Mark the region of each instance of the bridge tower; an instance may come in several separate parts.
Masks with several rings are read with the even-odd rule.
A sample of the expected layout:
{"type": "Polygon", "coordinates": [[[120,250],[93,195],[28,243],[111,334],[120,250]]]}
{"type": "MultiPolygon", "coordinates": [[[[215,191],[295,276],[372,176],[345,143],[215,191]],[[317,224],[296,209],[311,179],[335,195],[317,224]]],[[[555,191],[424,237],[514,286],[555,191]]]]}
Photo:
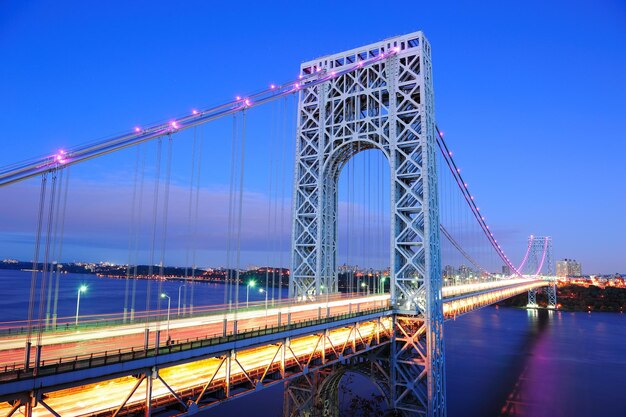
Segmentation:
{"type": "Polygon", "coordinates": [[[384,365],[390,369],[390,405],[408,415],[446,416],[444,369],[443,311],[436,154],[436,137],[430,44],[421,31],[305,62],[301,67],[302,82],[299,96],[293,209],[292,264],[290,279],[290,296],[302,299],[311,298],[326,292],[338,292],[337,253],[337,229],[338,181],[341,170],[356,153],[369,149],[377,149],[385,155],[390,167],[391,231],[390,263],[391,267],[391,302],[394,309],[395,337],[384,365]],[[307,87],[307,74],[324,72],[333,76],[326,82],[307,87]],[[375,57],[381,58],[354,71],[342,73],[342,68],[375,57]]]}
{"type": "MultiPolygon", "coordinates": [[[[549,236],[541,237],[532,235],[529,237],[528,250],[528,257],[522,272],[526,275],[542,279],[547,279],[551,280],[551,284],[547,288],[548,308],[556,308],[557,301],[556,294],[556,284],[554,280],[554,270],[553,253],[552,238],[549,236]]],[[[528,302],[527,307],[536,308],[538,305],[536,299],[536,288],[528,291],[528,302]]]]}

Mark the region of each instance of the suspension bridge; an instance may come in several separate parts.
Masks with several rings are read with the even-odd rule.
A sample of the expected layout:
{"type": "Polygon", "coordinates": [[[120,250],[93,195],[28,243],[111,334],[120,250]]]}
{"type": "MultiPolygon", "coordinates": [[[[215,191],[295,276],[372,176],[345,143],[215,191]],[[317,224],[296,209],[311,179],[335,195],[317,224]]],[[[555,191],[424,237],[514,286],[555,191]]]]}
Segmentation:
{"type": "Polygon", "coordinates": [[[284,415],[339,415],[338,385],[345,372],[362,373],[374,381],[390,408],[411,416],[446,416],[444,321],[526,292],[530,307],[537,307],[536,291],[546,290],[549,308],[556,308],[551,238],[531,236],[521,263],[515,265],[497,241],[435,119],[430,44],[420,31],[302,63],[297,78],[207,109],[195,109],[178,118],[153,125],[135,127],[118,136],[6,167],[0,171],[0,192],[30,183],[37,196],[33,261],[27,318],[0,324],[0,415],[71,416],[189,415],[276,384],[285,384],[284,415]],[[62,280],[64,235],[74,218],[68,214],[77,169],[103,160],[112,161],[134,154],[134,174],[123,174],[132,179],[124,305],[118,314],[94,315],[79,321],[80,287],[74,316],[60,316],[57,311],[59,284],[62,280]],[[185,280],[190,284],[201,279],[197,251],[210,242],[197,235],[205,212],[224,211],[225,238],[215,243],[225,254],[224,303],[206,305],[194,297],[194,285],[185,286],[177,314],[170,318],[170,296],[162,290],[167,249],[179,231],[172,228],[173,206],[180,200],[171,183],[178,167],[172,160],[173,148],[191,144],[183,168],[190,171],[186,212],[185,280]],[[253,221],[268,227],[262,234],[268,249],[263,300],[248,301],[251,284],[241,278],[246,236],[250,223],[246,219],[246,181],[256,156],[248,151],[256,138],[266,140],[262,165],[268,172],[267,220],[259,216],[253,221]],[[222,204],[201,204],[207,162],[206,137],[211,137],[211,154],[231,149],[223,165],[230,181],[222,204]],[[137,266],[142,255],[149,267],[146,301],[142,307],[137,300],[137,266]],[[290,153],[294,155],[292,185],[285,173],[290,153]],[[288,264],[288,294],[282,296],[283,280],[283,264],[288,264]],[[282,199],[289,184],[294,194],[286,205],[282,199]],[[286,244],[278,237],[288,228],[291,241],[286,244]],[[292,215],[289,227],[284,207],[290,203],[292,215]],[[254,112],[259,112],[260,128],[254,130],[254,112]],[[218,134],[207,130],[221,123],[218,134]]]}

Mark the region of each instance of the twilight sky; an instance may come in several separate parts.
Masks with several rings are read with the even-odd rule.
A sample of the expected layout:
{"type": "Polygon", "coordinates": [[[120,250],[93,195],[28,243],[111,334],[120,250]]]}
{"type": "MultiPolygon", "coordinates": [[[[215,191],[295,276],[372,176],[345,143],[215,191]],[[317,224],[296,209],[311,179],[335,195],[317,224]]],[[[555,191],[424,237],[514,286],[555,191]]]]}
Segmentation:
{"type": "MultiPolygon", "coordinates": [[[[626,272],[626,45],[626,5],[622,0],[505,2],[501,1],[425,2],[324,1],[308,2],[213,2],[113,1],[103,2],[67,1],[5,1],[0,4],[0,122],[3,127],[0,166],[127,131],[136,125],[163,120],[264,88],[270,83],[294,79],[301,61],[421,29],[431,42],[437,120],[491,226],[512,259],[520,260],[528,234],[553,235],[556,258],[575,258],[583,263],[583,273],[626,272]]],[[[132,149],[118,158],[108,157],[72,171],[73,196],[69,205],[67,259],[127,261],[129,221],[115,221],[128,211],[136,153],[132,149]],[[78,243],[86,236],[90,244],[78,243]]],[[[268,190],[269,139],[281,109],[276,106],[249,118],[259,133],[249,139],[244,205],[250,213],[242,246],[248,262],[262,263],[268,247],[288,265],[290,186],[283,190],[281,177],[291,179],[294,113],[286,122],[283,148],[287,156],[273,159],[273,198],[268,190]],[[276,207],[285,208],[277,227],[277,241],[267,243],[269,212],[282,214],[276,207]]],[[[230,125],[225,122],[205,130],[204,162],[210,171],[202,180],[201,217],[209,226],[201,237],[200,265],[224,264],[219,242],[226,219],[230,125]]],[[[0,257],[31,259],[34,224],[35,182],[0,189],[0,257]]],[[[191,132],[174,151],[171,230],[184,230],[186,222],[191,132]]],[[[171,265],[183,262],[185,255],[173,232],[171,265]]]]}

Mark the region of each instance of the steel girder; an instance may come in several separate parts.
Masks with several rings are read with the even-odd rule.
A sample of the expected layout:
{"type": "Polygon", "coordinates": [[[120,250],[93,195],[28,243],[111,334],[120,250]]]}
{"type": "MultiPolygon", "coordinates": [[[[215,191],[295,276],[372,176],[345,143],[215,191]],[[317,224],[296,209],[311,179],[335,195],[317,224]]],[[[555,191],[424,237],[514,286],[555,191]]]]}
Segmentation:
{"type": "Polygon", "coordinates": [[[337,183],[341,169],[353,155],[367,149],[379,149],[389,161],[391,185],[391,302],[399,316],[395,323],[410,323],[422,331],[406,333],[407,326],[399,324],[395,331],[397,347],[392,355],[392,378],[398,386],[407,387],[397,394],[393,402],[399,408],[416,415],[445,416],[445,402],[442,281],[441,274],[436,155],[436,137],[430,44],[420,31],[333,55],[324,57],[302,64],[301,69],[303,76],[317,70],[333,74],[334,69],[392,50],[398,51],[375,63],[330,79],[325,83],[308,88],[303,84],[299,96],[293,209],[292,272],[290,278],[290,295],[302,299],[321,294],[322,287],[337,291],[336,251],[337,247],[337,183]]]}

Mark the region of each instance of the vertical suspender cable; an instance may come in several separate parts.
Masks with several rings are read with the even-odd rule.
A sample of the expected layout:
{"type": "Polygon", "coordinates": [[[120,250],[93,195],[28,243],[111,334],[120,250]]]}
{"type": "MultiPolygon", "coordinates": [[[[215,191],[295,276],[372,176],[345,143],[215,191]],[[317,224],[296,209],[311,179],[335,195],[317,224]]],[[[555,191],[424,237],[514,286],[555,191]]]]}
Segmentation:
{"type": "MultiPolygon", "coordinates": [[[[274,258],[277,267],[280,268],[277,272],[275,268],[272,274],[273,285],[277,285],[278,295],[278,299],[281,300],[282,276],[282,242],[279,237],[278,220],[278,205],[279,175],[281,171],[282,157],[279,157],[277,164],[273,201],[274,199],[273,225],[272,246],[275,251],[278,250],[278,259],[274,258]],[[278,283],[276,283],[276,278],[278,278],[278,283]]],[[[276,127],[279,146],[281,150],[285,140],[286,133],[286,129],[284,121],[285,109],[285,103],[287,99],[285,98],[283,102],[277,102],[277,108],[276,127]]],[[[281,233],[282,231],[282,217],[281,219],[281,233]]]]}
{"type": "Polygon", "coordinates": [[[54,228],[51,240],[52,252],[51,257],[51,261],[46,269],[43,273],[49,283],[47,285],[46,309],[45,320],[45,328],[47,329],[50,323],[53,283],[54,272],[58,261],[57,255],[58,249],[58,231],[59,221],[58,223],[60,207],[59,203],[63,181],[63,174],[64,170],[60,170],[58,180],[59,186],[57,187],[55,199],[57,203],[54,209],[54,228]]]}
{"type": "Polygon", "coordinates": [[[193,314],[195,283],[195,279],[197,268],[196,260],[197,254],[198,222],[199,214],[200,183],[202,170],[203,143],[204,137],[202,128],[200,128],[198,152],[197,174],[196,181],[196,190],[193,225],[192,244],[192,271],[191,278],[192,282],[190,295],[189,308],[189,315],[193,314]]]}
{"type": "MultiPolygon", "coordinates": [[[[271,227],[273,194],[272,196],[273,174],[273,161],[274,151],[271,146],[268,146],[269,156],[269,181],[268,179],[269,187],[268,203],[267,224],[267,233],[266,240],[267,249],[265,285],[266,295],[269,288],[269,271],[272,255],[273,243],[276,236],[272,234],[271,227]]],[[[270,142],[275,144],[275,128],[274,130],[276,119],[275,105],[273,103],[270,120],[270,142]]],[[[274,294],[275,274],[272,270],[271,293],[271,301],[274,302],[274,294]]]]}
{"type": "Polygon", "coordinates": [[[227,234],[226,267],[226,273],[225,277],[226,281],[226,286],[224,296],[224,304],[228,304],[228,310],[232,310],[232,298],[231,249],[233,230],[233,220],[235,207],[234,194],[234,189],[236,170],[235,171],[236,161],[235,157],[237,149],[237,114],[233,114],[231,150],[230,177],[230,182],[228,211],[227,234]]]}
{"type": "Polygon", "coordinates": [[[159,319],[157,322],[157,329],[158,331],[161,321],[161,294],[163,294],[163,285],[165,262],[165,248],[167,244],[167,218],[169,213],[170,201],[170,179],[172,175],[172,134],[167,135],[167,153],[165,165],[165,181],[163,193],[163,213],[161,229],[161,254],[159,257],[159,279],[157,299],[157,310],[159,315],[159,319]]]}
{"type": "Polygon", "coordinates": [[[145,328],[148,329],[149,327],[152,285],[155,247],[156,245],[157,227],[158,205],[158,200],[160,184],[161,166],[162,140],[160,137],[157,142],[156,170],[155,177],[153,200],[152,225],[152,231],[148,270],[146,297],[146,313],[145,328]]]}
{"type": "MultiPolygon", "coordinates": [[[[281,196],[279,201],[284,198],[286,186],[286,166],[285,162],[286,154],[286,149],[289,139],[287,119],[288,107],[288,96],[283,99],[282,123],[284,127],[281,142],[281,161],[279,166],[282,167],[281,182],[282,180],[281,191],[281,196]]],[[[278,285],[279,303],[282,299],[283,277],[283,259],[282,257],[284,248],[280,248],[279,253],[279,259],[278,285]]],[[[280,210],[281,227],[280,236],[284,236],[285,222],[285,205],[283,200],[280,204],[281,205],[280,210]]],[[[298,134],[294,131],[293,138],[298,134]]]]}
{"type": "Polygon", "coordinates": [[[52,225],[54,221],[54,213],[56,192],[58,173],[57,169],[52,170],[52,185],[50,195],[50,201],[48,209],[48,216],[46,228],[46,236],[44,250],[44,260],[42,270],[42,277],[40,285],[39,304],[38,323],[37,346],[40,346],[43,329],[44,308],[47,282],[48,278],[47,272],[50,252],[50,245],[52,225]]]}
{"type": "Polygon", "coordinates": [[[235,289],[236,293],[235,296],[237,309],[238,309],[239,299],[240,270],[241,246],[241,239],[243,207],[243,196],[245,157],[246,124],[246,112],[245,108],[242,112],[242,121],[241,144],[240,168],[238,205],[237,226],[236,272],[235,289]]]}
{"type": "Polygon", "coordinates": [[[59,242],[58,246],[57,265],[55,272],[54,295],[52,314],[52,327],[56,328],[59,286],[61,264],[62,260],[63,244],[65,225],[68,192],[70,171],[70,167],[69,166],[65,168],[63,191],[63,199],[60,216],[61,225],[60,230],[59,242]]]}
{"type": "Polygon", "coordinates": [[[40,189],[39,206],[37,226],[35,237],[35,246],[34,251],[29,300],[28,319],[28,331],[26,341],[26,353],[25,368],[29,369],[29,362],[30,348],[33,329],[33,320],[35,300],[35,289],[37,285],[37,276],[39,255],[40,249],[41,233],[45,203],[48,172],[42,174],[40,189]]]}
{"type": "Polygon", "coordinates": [[[187,287],[189,284],[189,268],[192,233],[192,210],[195,173],[196,148],[197,146],[197,127],[194,126],[192,147],[191,170],[189,186],[188,206],[187,237],[186,241],[184,277],[185,281],[183,296],[183,315],[185,314],[187,294],[187,287]]]}
{"type": "Polygon", "coordinates": [[[145,166],[147,147],[139,144],[141,151],[141,169],[140,174],[139,197],[137,213],[137,217],[138,221],[136,225],[136,229],[134,239],[134,245],[133,250],[134,254],[133,277],[130,307],[130,322],[134,321],[135,311],[137,279],[138,279],[138,256],[139,244],[141,233],[141,223],[143,208],[143,200],[145,176],[145,166]]]}
{"type": "MultiPolygon", "coordinates": [[[[157,331],[160,327],[161,317],[161,303],[163,291],[164,271],[165,257],[167,237],[167,230],[169,206],[169,196],[171,172],[172,146],[173,142],[171,134],[167,136],[168,142],[166,161],[166,167],[164,188],[163,207],[161,233],[161,242],[159,266],[158,293],[157,309],[159,317],[157,324],[157,331]]],[[[168,345],[171,340],[168,334],[168,345]]]]}
{"type": "Polygon", "coordinates": [[[140,148],[137,146],[136,152],[136,156],[134,174],[133,189],[131,207],[131,214],[129,230],[128,249],[128,261],[126,269],[125,291],[123,315],[123,322],[126,323],[128,310],[130,278],[132,265],[132,257],[134,237],[135,230],[136,216],[137,183],[140,155],[140,148]]]}

